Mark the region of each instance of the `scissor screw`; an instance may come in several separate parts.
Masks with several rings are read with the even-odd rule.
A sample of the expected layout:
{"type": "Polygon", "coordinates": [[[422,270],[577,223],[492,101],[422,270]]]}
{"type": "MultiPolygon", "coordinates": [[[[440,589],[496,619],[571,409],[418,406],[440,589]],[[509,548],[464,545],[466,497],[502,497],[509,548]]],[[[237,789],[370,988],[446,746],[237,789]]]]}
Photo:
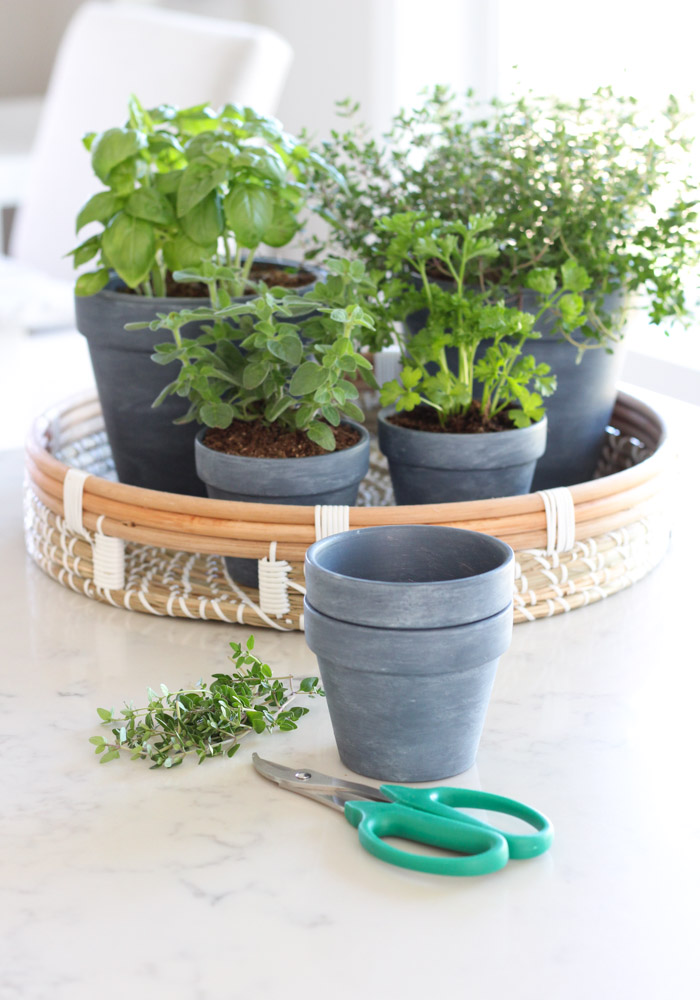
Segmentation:
{"type": "Polygon", "coordinates": [[[307,771],[297,771],[294,775],[296,779],[304,781],[312,779],[312,774],[307,771]]]}

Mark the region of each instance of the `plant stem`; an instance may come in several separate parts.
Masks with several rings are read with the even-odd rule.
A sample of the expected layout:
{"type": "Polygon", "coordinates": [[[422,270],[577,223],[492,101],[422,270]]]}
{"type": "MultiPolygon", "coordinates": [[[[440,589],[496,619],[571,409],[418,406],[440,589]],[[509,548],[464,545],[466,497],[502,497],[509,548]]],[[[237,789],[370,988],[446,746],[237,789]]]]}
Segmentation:
{"type": "Polygon", "coordinates": [[[254,261],[254,254],[252,250],[250,250],[242,269],[242,285],[241,294],[245,294],[246,289],[249,277],[254,261]]]}
{"type": "Polygon", "coordinates": [[[164,275],[160,267],[157,265],[151,270],[151,276],[152,284],[155,296],[160,298],[165,297],[165,282],[164,275]]]}

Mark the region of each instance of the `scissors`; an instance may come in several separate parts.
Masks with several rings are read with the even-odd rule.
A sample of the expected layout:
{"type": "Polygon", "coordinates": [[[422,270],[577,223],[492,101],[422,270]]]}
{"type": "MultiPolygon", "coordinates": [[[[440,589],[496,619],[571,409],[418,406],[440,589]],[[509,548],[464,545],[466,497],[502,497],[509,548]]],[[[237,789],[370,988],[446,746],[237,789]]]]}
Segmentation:
{"type": "Polygon", "coordinates": [[[487,874],[503,868],[510,859],[532,858],[545,852],[553,841],[553,826],[543,814],[518,801],[486,792],[452,787],[414,788],[400,785],[384,784],[378,788],[332,777],[310,769],[296,769],[265,760],[253,752],[252,761],[258,773],[282,787],[343,812],[349,823],[357,828],[360,843],[371,854],[385,862],[412,870],[452,876],[467,876],[487,874]],[[461,812],[462,808],[484,809],[517,817],[534,828],[534,833],[516,834],[500,830],[483,821],[461,812]],[[448,857],[428,856],[398,849],[384,840],[388,837],[397,837],[414,842],[446,849],[459,855],[448,857]]]}

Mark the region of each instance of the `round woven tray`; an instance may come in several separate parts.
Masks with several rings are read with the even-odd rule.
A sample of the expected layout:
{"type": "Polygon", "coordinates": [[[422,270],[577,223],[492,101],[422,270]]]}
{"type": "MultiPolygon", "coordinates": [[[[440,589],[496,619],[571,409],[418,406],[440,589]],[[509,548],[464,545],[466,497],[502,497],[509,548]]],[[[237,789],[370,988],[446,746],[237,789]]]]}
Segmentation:
{"type": "MultiPolygon", "coordinates": [[[[308,507],[238,503],[161,493],[117,483],[97,399],[82,397],[57,406],[35,421],[26,444],[25,526],[28,552],[40,568],[59,583],[88,597],[126,609],[159,615],[223,621],[288,630],[303,628],[303,554],[319,534],[319,510],[308,507]],[[272,603],[254,590],[234,585],[225,571],[224,554],[262,559],[277,575],[281,592],[272,603]],[[123,587],[95,585],[95,550],[105,538],[125,540],[123,587]],[[64,482],[71,467],[87,473],[79,506],[80,528],[65,523],[64,482]]],[[[483,501],[396,507],[383,457],[374,448],[369,473],[361,487],[357,506],[344,511],[349,528],[378,524],[418,523],[450,525],[490,533],[511,544],[516,554],[514,622],[532,621],[593,603],[631,585],[649,572],[662,558],[668,545],[669,525],[663,497],[670,457],[664,425],[654,411],[631,395],[619,394],[595,480],[571,487],[565,497],[575,518],[574,543],[562,550],[552,518],[552,507],[540,493],[483,501]]]]}

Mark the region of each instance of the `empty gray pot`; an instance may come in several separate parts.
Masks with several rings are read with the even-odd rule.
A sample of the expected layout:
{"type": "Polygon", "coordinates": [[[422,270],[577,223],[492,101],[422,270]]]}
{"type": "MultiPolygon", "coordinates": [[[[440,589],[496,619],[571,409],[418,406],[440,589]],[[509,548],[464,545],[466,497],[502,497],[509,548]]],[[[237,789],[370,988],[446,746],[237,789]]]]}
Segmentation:
{"type": "MultiPolygon", "coordinates": [[[[624,347],[620,344],[612,345],[610,351],[600,348],[587,350],[577,365],[577,350],[563,338],[551,333],[552,319],[546,312],[535,325],[542,337],[526,343],[524,353],[533,355],[538,363],[546,363],[557,376],[557,391],[545,400],[549,424],[546,452],[538,462],[531,489],[537,490],[569,485],[590,480],[593,476],[606,436],[606,429],[611,417],[617,393],[617,383],[624,358],[624,347]]],[[[524,288],[520,293],[506,296],[506,304],[529,313],[537,313],[537,298],[534,292],[524,288]]],[[[624,325],[625,298],[621,292],[616,292],[606,296],[604,302],[606,311],[619,316],[619,329],[624,325]]],[[[422,310],[407,317],[405,327],[411,336],[424,328],[428,311],[422,310]]],[[[457,352],[448,350],[448,363],[453,371],[457,371],[457,352]]],[[[481,345],[475,358],[480,361],[487,345],[481,345]]],[[[451,282],[437,281],[441,287],[453,287],[451,282]]]]}
{"type": "MultiPolygon", "coordinates": [[[[353,505],[357,497],[359,485],[368,471],[370,439],[367,430],[359,424],[347,419],[344,423],[360,432],[360,440],[351,448],[303,458],[258,458],[226,454],[209,448],[202,442],[207,428],[200,429],[195,440],[195,459],[197,474],[206,486],[207,495],[211,498],[268,504],[285,504],[311,506],[318,504],[353,505]]],[[[247,586],[258,587],[257,560],[226,556],[227,570],[233,579],[247,586]]]]}
{"type": "MultiPolygon", "coordinates": [[[[115,276],[105,289],[92,296],[75,297],[76,325],[87,341],[109,443],[120,482],[161,491],[204,496],[204,489],[195,471],[192,447],[193,429],[191,425],[174,425],[173,421],[187,411],[190,402],[177,396],[169,396],[160,407],[153,409],[152,404],[162,390],[176,376],[177,366],[160,366],[151,361],[155,345],[169,340],[169,331],[124,330],[126,323],[151,321],[160,313],[209,305],[208,298],[152,298],[126,293],[122,281],[115,276]]],[[[183,337],[196,337],[200,334],[199,324],[188,324],[182,331],[183,337]]],[[[299,268],[299,262],[281,260],[273,262],[283,266],[299,268]]],[[[302,294],[313,287],[315,281],[297,291],[302,294]]],[[[317,278],[322,272],[304,265],[317,278]]],[[[274,259],[260,257],[255,259],[264,263],[274,259]]]]}
{"type": "Polygon", "coordinates": [[[352,771],[387,781],[435,781],[467,770],[475,761],[498,661],[510,644],[512,628],[513,553],[506,544],[489,536],[447,527],[408,525],[362,529],[325,538],[310,547],[306,559],[305,633],[308,646],[316,654],[340,757],[352,771]]]}
{"type": "Polygon", "coordinates": [[[544,453],[547,440],[547,417],[528,427],[481,434],[457,434],[420,431],[395,425],[386,418],[395,411],[387,407],[378,415],[378,435],[380,448],[388,461],[396,503],[400,505],[464,501],[517,495],[529,492],[538,459],[544,453]]]}

